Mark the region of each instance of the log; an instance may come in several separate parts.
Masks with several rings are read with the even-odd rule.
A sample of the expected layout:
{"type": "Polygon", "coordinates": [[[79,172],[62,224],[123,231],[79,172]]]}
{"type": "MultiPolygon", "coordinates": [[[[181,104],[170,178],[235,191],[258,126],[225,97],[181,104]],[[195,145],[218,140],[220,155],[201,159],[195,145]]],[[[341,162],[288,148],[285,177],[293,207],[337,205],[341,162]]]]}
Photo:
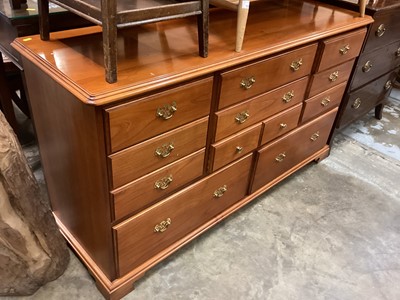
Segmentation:
{"type": "Polygon", "coordinates": [[[46,283],[55,279],[63,274],[69,263],[69,252],[65,241],[59,231],[51,211],[48,199],[42,191],[29,166],[14,132],[6,120],[2,112],[0,110],[0,296],[11,296],[31,295],[46,283]]]}

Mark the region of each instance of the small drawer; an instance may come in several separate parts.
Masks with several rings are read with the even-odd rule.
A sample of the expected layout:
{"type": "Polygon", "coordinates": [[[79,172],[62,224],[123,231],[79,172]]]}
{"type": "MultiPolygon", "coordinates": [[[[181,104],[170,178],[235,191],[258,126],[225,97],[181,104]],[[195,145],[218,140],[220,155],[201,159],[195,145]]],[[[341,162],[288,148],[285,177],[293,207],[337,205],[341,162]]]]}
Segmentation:
{"type": "Polygon", "coordinates": [[[349,33],[328,39],[324,40],[322,44],[323,53],[318,67],[317,72],[324,70],[352,59],[358,56],[360,52],[367,31],[364,27],[364,29],[359,30],[349,33]]]}
{"type": "Polygon", "coordinates": [[[259,141],[261,129],[261,123],[254,126],[244,130],[235,135],[222,140],[215,144],[211,145],[211,162],[212,160],[210,171],[214,171],[227,164],[247,154],[257,148],[259,141]]]}
{"type": "Polygon", "coordinates": [[[352,84],[352,90],[357,88],[377,78],[386,73],[400,63],[400,41],[387,45],[372,52],[361,55],[356,66],[352,84]]]}
{"type": "Polygon", "coordinates": [[[292,131],[285,136],[274,141],[264,147],[258,151],[256,159],[256,168],[253,183],[251,189],[251,194],[285,173],[310,156],[323,148],[326,144],[337,112],[337,108],[324,115],[292,131]]]}
{"type": "Polygon", "coordinates": [[[294,107],[284,111],[277,115],[268,119],[263,122],[263,132],[260,145],[262,145],[284,134],[297,127],[299,120],[302,108],[302,104],[299,104],[294,107]]]}
{"type": "Polygon", "coordinates": [[[205,116],[209,114],[211,99],[213,78],[208,78],[172,89],[141,99],[113,107],[106,110],[106,116],[108,120],[108,130],[111,152],[117,151],[178,127],[205,116]]]}
{"type": "Polygon", "coordinates": [[[174,248],[178,247],[194,236],[193,231],[197,230],[202,231],[200,227],[246,196],[248,187],[249,175],[252,162],[252,156],[246,156],[233,164],[213,174],[160,202],[139,214],[119,224],[113,228],[115,233],[119,272],[119,277],[123,276],[157,255],[166,255],[174,248]]]}
{"type": "Polygon", "coordinates": [[[353,60],[347,62],[329,69],[316,74],[312,76],[312,81],[311,86],[308,97],[312,97],[335,86],[347,81],[351,73],[354,62],[353,60]]]}
{"type": "Polygon", "coordinates": [[[278,88],[267,93],[263,94],[245,102],[223,110],[216,113],[217,121],[217,125],[215,137],[215,142],[237,132],[247,127],[262,121],[271,116],[277,113],[293,106],[303,101],[308,80],[308,76],[294,82],[278,88]]]}
{"type": "Polygon", "coordinates": [[[246,66],[222,73],[221,76],[221,89],[218,109],[221,109],[225,107],[255,96],[292,81],[310,74],[318,44],[313,44],[287,53],[269,58],[246,66]]]}
{"type": "Polygon", "coordinates": [[[344,82],[335,87],[332,88],[305,101],[305,106],[301,121],[302,124],[308,121],[312,118],[325,112],[335,107],[339,106],[343,96],[346,86],[347,82],[344,82]]]}
{"type": "Polygon", "coordinates": [[[128,184],[112,192],[114,207],[114,219],[119,219],[133,213],[135,213],[155,203],[155,201],[174,193],[177,189],[203,175],[204,155],[206,150],[202,149],[162,168],[128,184]]]}
{"type": "Polygon", "coordinates": [[[116,188],[155,170],[160,168],[181,158],[205,147],[208,122],[208,117],[206,117],[181,127],[159,136],[116,153],[109,156],[111,164],[113,187],[116,188]]]}

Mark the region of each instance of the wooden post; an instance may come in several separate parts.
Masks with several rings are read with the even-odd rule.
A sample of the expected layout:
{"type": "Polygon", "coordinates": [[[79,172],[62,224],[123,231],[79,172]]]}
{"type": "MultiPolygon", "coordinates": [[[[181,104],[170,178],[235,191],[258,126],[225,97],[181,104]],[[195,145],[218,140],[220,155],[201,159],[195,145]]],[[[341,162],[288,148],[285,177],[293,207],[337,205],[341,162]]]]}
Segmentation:
{"type": "Polygon", "coordinates": [[[57,278],[65,271],[69,261],[69,252],[65,242],[58,229],[51,211],[48,200],[44,197],[23,153],[15,134],[5,119],[4,115],[0,111],[0,296],[13,295],[31,295],[44,284],[57,278]]]}

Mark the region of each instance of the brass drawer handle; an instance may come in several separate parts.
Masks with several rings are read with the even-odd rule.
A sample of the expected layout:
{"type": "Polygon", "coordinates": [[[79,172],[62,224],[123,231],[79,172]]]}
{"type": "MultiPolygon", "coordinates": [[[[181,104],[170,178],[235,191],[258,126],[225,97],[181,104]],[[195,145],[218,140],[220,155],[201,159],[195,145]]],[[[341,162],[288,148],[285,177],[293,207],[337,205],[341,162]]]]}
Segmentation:
{"type": "Polygon", "coordinates": [[[382,37],[384,34],[386,30],[385,26],[384,24],[380,24],[376,32],[375,33],[377,37],[382,37]]]}
{"type": "Polygon", "coordinates": [[[169,156],[174,149],[174,144],[171,142],[167,144],[164,144],[160,147],[155,150],[155,155],[161,157],[161,158],[165,158],[169,156]]]}
{"type": "Polygon", "coordinates": [[[241,83],[240,84],[240,85],[242,89],[247,90],[251,88],[256,81],[254,76],[250,76],[252,77],[242,79],[241,83]]]}
{"type": "Polygon", "coordinates": [[[346,44],[345,46],[339,49],[339,53],[342,55],[343,55],[347,54],[350,49],[350,48],[349,44],[346,44]]]}
{"type": "Polygon", "coordinates": [[[156,189],[163,190],[167,189],[172,182],[173,180],[173,176],[171,175],[168,176],[163,178],[155,182],[154,187],[156,189]]]}
{"type": "Polygon", "coordinates": [[[281,123],[280,125],[280,129],[284,129],[287,128],[288,125],[285,123],[281,123]]]}
{"type": "Polygon", "coordinates": [[[362,68],[362,71],[366,73],[370,71],[373,65],[372,65],[371,61],[367,61],[362,68]]]}
{"type": "Polygon", "coordinates": [[[294,90],[292,90],[284,94],[284,97],[283,95],[282,99],[284,103],[289,103],[295,95],[294,92],[294,90]]]}
{"type": "Polygon", "coordinates": [[[216,198],[220,198],[224,195],[227,190],[227,186],[225,185],[221,187],[216,190],[215,191],[213,195],[216,198]]]}
{"type": "Polygon", "coordinates": [[[244,148],[240,146],[237,146],[236,149],[237,154],[238,153],[242,153],[242,152],[244,148]]]}
{"type": "Polygon", "coordinates": [[[171,118],[177,110],[177,106],[176,102],[172,102],[172,104],[167,104],[162,107],[157,108],[156,115],[156,116],[165,120],[167,120],[171,118]]]}
{"type": "Polygon", "coordinates": [[[245,110],[247,111],[244,111],[236,115],[235,120],[237,123],[242,124],[248,119],[250,115],[249,116],[249,111],[245,110]]]}
{"type": "Polygon", "coordinates": [[[334,72],[329,75],[329,81],[333,82],[337,80],[339,76],[339,71],[336,71],[334,72]]]}
{"type": "Polygon", "coordinates": [[[387,92],[392,86],[392,83],[390,80],[386,82],[384,87],[387,92]]]}
{"type": "Polygon", "coordinates": [[[286,157],[286,153],[284,152],[280,153],[275,159],[275,161],[279,163],[283,161],[286,157]]]}
{"type": "Polygon", "coordinates": [[[355,109],[358,109],[360,107],[361,103],[362,103],[361,98],[356,98],[353,103],[351,107],[355,109]]]}
{"type": "Polygon", "coordinates": [[[330,102],[331,101],[329,96],[322,99],[324,100],[321,101],[321,105],[324,107],[326,107],[330,102]]]}
{"type": "Polygon", "coordinates": [[[157,233],[162,233],[167,230],[170,224],[171,224],[171,220],[172,219],[168,218],[167,219],[161,222],[154,227],[154,232],[157,233]]]}
{"type": "Polygon", "coordinates": [[[293,61],[290,65],[291,70],[292,68],[292,71],[298,71],[302,65],[303,63],[302,58],[298,59],[300,60],[293,61]]]}
{"type": "Polygon", "coordinates": [[[319,138],[320,134],[318,130],[316,133],[315,131],[315,133],[311,135],[310,140],[314,142],[315,141],[319,138]]]}
{"type": "Polygon", "coordinates": [[[395,56],[398,57],[400,57],[400,49],[399,47],[395,53],[395,56]]]}

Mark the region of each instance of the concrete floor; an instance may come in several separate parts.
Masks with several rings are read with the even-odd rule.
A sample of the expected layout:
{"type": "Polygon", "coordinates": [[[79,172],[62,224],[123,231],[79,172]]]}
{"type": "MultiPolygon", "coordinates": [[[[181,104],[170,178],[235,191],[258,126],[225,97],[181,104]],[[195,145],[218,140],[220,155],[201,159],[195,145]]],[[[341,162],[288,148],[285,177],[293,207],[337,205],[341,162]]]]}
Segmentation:
{"type": "MultiPolygon", "coordinates": [[[[389,105],[385,107],[382,121],[375,120],[371,114],[349,126],[336,136],[330,156],[318,164],[311,164],[290,177],[155,267],[136,283],[136,290],[126,296],[124,300],[145,299],[244,299],[287,300],[291,299],[390,300],[400,299],[400,189],[399,185],[400,163],[400,90],[394,90],[389,105]]],[[[43,286],[34,296],[8,298],[15,299],[102,299],[87,271],[71,252],[71,262],[65,274],[55,281],[43,286]]],[[[35,165],[36,149],[27,150],[31,163],[35,165]]],[[[39,168],[35,174],[42,179],[39,168]]]]}

